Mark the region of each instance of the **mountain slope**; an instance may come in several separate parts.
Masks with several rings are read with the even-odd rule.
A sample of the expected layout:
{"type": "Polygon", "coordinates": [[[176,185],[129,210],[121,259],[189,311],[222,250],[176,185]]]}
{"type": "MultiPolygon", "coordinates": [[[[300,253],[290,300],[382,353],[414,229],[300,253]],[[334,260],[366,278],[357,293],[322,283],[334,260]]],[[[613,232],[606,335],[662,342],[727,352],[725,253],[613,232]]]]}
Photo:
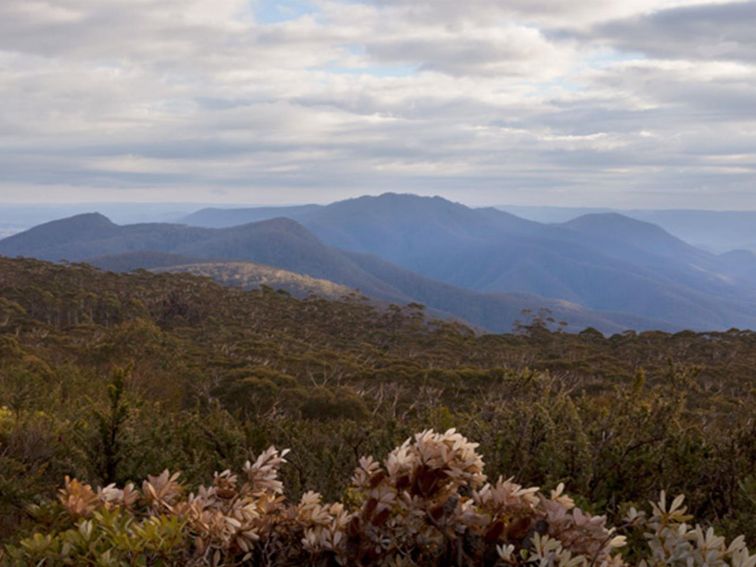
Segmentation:
{"type": "Polygon", "coordinates": [[[286,291],[296,297],[302,298],[312,295],[328,298],[335,299],[354,293],[352,289],[323,279],[319,279],[296,273],[251,262],[203,262],[191,264],[170,266],[151,270],[160,273],[186,273],[210,278],[217,282],[227,286],[238,287],[247,290],[258,289],[263,286],[286,291]]]}
{"type": "Polygon", "coordinates": [[[543,308],[548,309],[556,320],[567,322],[567,331],[576,331],[591,326],[608,334],[630,329],[657,329],[668,330],[681,328],[674,323],[653,318],[638,317],[625,313],[605,312],[588,309],[576,303],[524,293],[480,293],[427,278],[368,254],[349,252],[348,256],[366,271],[381,279],[391,281],[394,288],[421,303],[448,314],[462,314],[466,321],[488,329],[511,329],[514,322],[523,319],[523,310],[537,311],[543,308]]]}
{"type": "Polygon", "coordinates": [[[87,258],[87,263],[102,270],[114,272],[128,272],[140,269],[153,269],[172,266],[193,264],[200,259],[175,254],[159,252],[143,251],[138,252],[128,252],[119,254],[100,256],[93,258],[87,258]]]}
{"type": "Polygon", "coordinates": [[[560,225],[600,241],[603,247],[616,249],[619,245],[642,252],[653,251],[653,255],[664,257],[680,257],[680,255],[702,258],[708,255],[676,238],[660,227],[653,224],[641,221],[616,213],[596,213],[583,215],[560,225]]]}

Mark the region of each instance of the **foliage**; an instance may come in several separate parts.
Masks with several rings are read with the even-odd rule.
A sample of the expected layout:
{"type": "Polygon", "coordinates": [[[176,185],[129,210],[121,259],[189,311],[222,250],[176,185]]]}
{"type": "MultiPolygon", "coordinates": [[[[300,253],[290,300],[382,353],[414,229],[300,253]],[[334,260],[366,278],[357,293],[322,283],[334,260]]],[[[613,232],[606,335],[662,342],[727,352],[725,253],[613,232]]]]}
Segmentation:
{"type": "MultiPolygon", "coordinates": [[[[477,446],[452,429],[442,434],[429,430],[418,434],[390,452],[382,464],[370,457],[361,457],[347,492],[347,502],[324,503],[320,494],[308,490],[297,503],[286,502],[278,473],[287,453],[270,446],[253,461],[247,461],[238,475],[228,470],[215,474],[212,484],[190,492],[167,470],[144,481],[140,492],[130,483],[119,489],[113,484],[98,489],[67,478],[58,500],[70,527],[46,533],[38,533],[7,549],[7,560],[16,565],[132,565],[136,564],[235,565],[242,563],[264,565],[547,565],[619,567],[627,563],[618,550],[626,545],[626,537],[607,525],[607,518],[582,511],[564,491],[562,483],[547,496],[536,488],[525,488],[501,477],[488,483],[477,446]]],[[[647,546],[633,551],[641,557],[640,564],[753,567],[756,563],[741,536],[728,545],[723,538],[699,526],[689,526],[682,495],[668,505],[664,492],[649,517],[631,508],[624,529],[644,530],[647,546]]]]}
{"type": "MultiPolygon", "coordinates": [[[[712,526],[731,539],[743,533],[748,542],[756,541],[756,446],[755,399],[756,333],[734,330],[723,333],[627,333],[606,337],[590,329],[579,334],[552,331],[542,324],[521,325],[516,334],[482,335],[454,322],[426,319],[420,306],[380,307],[353,296],[335,302],[313,297],[301,300],[267,289],[250,292],[223,288],[203,278],[178,274],[110,274],[82,266],[0,258],[0,540],[16,545],[36,532],[52,535],[72,530],[48,504],[65,475],[87,484],[125,486],[163,469],[180,470],[186,487],[197,487],[218,470],[240,470],[247,459],[271,445],[293,449],[280,475],[293,502],[312,490],[353,510],[354,488],[347,481],[360,454],[385,454],[415,431],[455,428],[480,442],[490,477],[514,475],[520,482],[553,490],[563,482],[583,511],[606,513],[608,523],[621,525],[628,510],[656,497],[660,489],[686,494],[688,509],[707,528],[712,526]]],[[[149,564],[173,561],[172,552],[186,553],[185,526],[162,526],[160,517],[157,533],[181,533],[177,546],[137,552],[149,564]]],[[[139,514],[109,519],[137,529],[146,518],[139,514]]],[[[93,515],[92,533],[108,541],[93,515]]]]}

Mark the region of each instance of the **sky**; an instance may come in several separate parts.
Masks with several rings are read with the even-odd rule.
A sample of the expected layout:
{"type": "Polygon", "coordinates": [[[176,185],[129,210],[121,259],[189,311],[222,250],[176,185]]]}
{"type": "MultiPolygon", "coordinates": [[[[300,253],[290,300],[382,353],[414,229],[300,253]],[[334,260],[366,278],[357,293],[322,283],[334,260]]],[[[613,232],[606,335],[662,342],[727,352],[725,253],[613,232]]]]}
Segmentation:
{"type": "Polygon", "coordinates": [[[353,196],[391,191],[443,196],[472,205],[500,204],[756,210],[756,2],[704,0],[85,0],[1,0],[0,5],[0,202],[184,202],[279,204],[332,201],[353,196]]]}

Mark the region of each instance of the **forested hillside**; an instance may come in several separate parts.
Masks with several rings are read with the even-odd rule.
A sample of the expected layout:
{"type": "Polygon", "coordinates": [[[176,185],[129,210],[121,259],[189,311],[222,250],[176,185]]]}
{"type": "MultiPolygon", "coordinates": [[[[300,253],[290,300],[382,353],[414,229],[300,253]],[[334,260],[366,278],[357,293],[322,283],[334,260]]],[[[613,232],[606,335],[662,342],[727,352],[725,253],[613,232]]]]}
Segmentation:
{"type": "MultiPolygon", "coordinates": [[[[360,455],[382,456],[416,431],[453,428],[479,443],[488,479],[514,476],[519,484],[550,490],[562,483],[585,511],[608,514],[611,524],[620,525],[629,508],[657,499],[659,490],[686,494],[689,511],[700,521],[732,537],[742,533],[752,545],[756,536],[753,511],[756,500],[756,428],[753,411],[756,400],[756,333],[736,330],[720,333],[624,333],[606,337],[591,329],[575,335],[557,332],[547,313],[524,314],[517,334],[482,335],[458,324],[427,319],[420,304],[380,309],[355,295],[340,300],[300,299],[266,288],[250,292],[226,288],[189,274],[108,273],[86,266],[0,258],[0,539],[11,544],[37,531],[55,535],[73,526],[76,520],[55,497],[66,475],[100,486],[138,482],[163,470],[178,471],[188,491],[213,478],[213,471],[239,470],[244,462],[271,445],[292,450],[279,470],[289,500],[296,501],[308,490],[318,490],[327,501],[350,500],[349,479],[360,455]]],[[[45,556],[58,541],[41,539],[28,557],[45,556]]],[[[631,559],[642,539],[632,540],[625,552],[631,559]]]]}

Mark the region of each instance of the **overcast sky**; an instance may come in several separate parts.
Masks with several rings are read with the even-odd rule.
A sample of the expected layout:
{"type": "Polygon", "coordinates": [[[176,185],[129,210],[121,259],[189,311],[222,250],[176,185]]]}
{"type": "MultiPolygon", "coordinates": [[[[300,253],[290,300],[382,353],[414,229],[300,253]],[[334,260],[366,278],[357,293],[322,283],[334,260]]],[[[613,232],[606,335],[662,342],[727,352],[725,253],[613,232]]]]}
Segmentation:
{"type": "Polygon", "coordinates": [[[285,0],[1,0],[0,5],[0,202],[124,201],[270,203],[325,202],[361,194],[391,191],[437,194],[471,204],[539,204],[636,207],[756,208],[756,3],[685,0],[285,0]]]}

